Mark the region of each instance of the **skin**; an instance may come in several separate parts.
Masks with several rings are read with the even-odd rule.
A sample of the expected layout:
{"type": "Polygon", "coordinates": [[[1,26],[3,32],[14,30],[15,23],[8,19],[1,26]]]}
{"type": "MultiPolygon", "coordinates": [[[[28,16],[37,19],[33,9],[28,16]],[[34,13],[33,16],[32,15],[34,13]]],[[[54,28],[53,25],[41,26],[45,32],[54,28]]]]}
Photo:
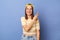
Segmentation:
{"type": "Polygon", "coordinates": [[[27,16],[29,16],[30,17],[32,13],[32,8],[33,7],[29,6],[27,7],[26,8],[26,12],[27,16]]]}
{"type": "MultiPolygon", "coordinates": [[[[25,30],[25,31],[29,32],[29,31],[32,27],[32,26],[36,21],[37,17],[38,19],[39,14],[37,13],[31,21],[32,22],[27,25],[23,25],[23,27],[25,30]]],[[[29,6],[27,6],[26,9],[26,13],[28,17],[28,19],[31,19],[32,9],[31,5],[29,6]]],[[[37,33],[37,40],[39,40],[40,31],[36,29],[37,31],[36,35],[37,33]]]]}

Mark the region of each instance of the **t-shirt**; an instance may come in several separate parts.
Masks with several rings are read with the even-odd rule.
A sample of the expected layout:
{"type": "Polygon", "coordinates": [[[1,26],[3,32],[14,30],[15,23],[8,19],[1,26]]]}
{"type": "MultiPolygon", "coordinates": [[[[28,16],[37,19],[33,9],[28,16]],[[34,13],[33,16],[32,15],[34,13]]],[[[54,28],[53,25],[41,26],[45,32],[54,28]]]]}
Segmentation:
{"type": "MultiPolygon", "coordinates": [[[[28,31],[30,32],[25,31],[23,27],[23,33],[28,34],[35,34],[36,29],[39,30],[40,30],[40,24],[38,19],[32,26],[32,28],[28,31]]],[[[29,22],[33,19],[30,19],[26,20],[25,17],[21,17],[21,22],[22,26],[23,26],[32,22],[29,22]]]]}

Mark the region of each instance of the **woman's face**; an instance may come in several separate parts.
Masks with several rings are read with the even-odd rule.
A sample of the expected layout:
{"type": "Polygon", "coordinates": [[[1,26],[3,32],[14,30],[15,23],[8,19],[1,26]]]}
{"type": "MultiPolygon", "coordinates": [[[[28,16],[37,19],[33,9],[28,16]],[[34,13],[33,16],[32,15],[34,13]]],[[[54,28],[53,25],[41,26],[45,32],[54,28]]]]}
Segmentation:
{"type": "Polygon", "coordinates": [[[32,13],[32,6],[30,5],[26,7],[26,12],[27,16],[30,16],[32,13]]]}

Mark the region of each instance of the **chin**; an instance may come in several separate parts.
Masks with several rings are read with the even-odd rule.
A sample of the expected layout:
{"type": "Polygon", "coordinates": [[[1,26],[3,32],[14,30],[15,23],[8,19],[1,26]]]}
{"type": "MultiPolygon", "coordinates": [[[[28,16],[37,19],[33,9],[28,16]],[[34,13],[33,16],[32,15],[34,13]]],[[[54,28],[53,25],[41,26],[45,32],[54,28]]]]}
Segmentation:
{"type": "Polygon", "coordinates": [[[29,16],[32,14],[27,14],[29,16]]]}
{"type": "Polygon", "coordinates": [[[27,15],[30,16],[32,15],[27,15]]]}

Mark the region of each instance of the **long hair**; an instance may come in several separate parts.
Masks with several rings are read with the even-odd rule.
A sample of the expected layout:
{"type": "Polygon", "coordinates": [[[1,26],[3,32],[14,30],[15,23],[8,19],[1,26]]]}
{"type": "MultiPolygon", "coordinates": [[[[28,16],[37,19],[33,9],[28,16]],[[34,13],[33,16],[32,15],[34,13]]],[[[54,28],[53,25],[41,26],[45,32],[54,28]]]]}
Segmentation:
{"type": "Polygon", "coordinates": [[[27,5],[31,5],[32,9],[31,19],[33,19],[34,15],[33,5],[29,3],[29,4],[26,5],[25,10],[25,18],[27,21],[28,17],[26,13],[26,9],[27,5]]]}

